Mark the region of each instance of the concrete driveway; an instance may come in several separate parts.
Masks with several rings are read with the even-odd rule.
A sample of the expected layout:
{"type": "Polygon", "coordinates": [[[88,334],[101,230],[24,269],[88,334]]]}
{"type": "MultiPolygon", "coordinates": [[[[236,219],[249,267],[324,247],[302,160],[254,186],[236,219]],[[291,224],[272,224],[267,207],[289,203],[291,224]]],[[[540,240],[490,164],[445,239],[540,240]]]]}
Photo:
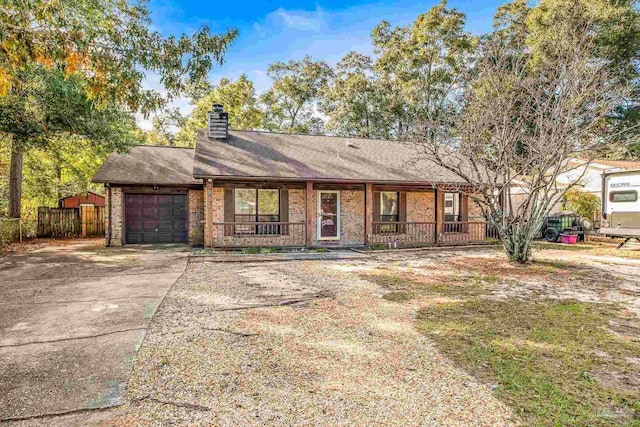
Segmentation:
{"type": "Polygon", "coordinates": [[[184,247],[142,248],[101,248],[101,241],[91,240],[49,246],[23,255],[0,258],[0,420],[28,418],[117,405],[130,374],[133,359],[139,349],[152,316],[172,285],[185,270],[189,254],[184,247]]]}

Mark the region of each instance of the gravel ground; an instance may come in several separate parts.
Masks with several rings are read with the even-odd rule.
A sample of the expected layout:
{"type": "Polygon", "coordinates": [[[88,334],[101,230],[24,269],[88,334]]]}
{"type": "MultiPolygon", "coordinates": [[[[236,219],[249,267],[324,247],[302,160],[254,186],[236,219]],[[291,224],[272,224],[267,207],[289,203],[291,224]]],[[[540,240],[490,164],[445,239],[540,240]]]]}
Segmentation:
{"type": "MultiPolygon", "coordinates": [[[[137,358],[125,397],[128,402],[107,425],[362,425],[472,425],[483,426],[510,425],[517,421],[509,409],[492,396],[489,387],[478,383],[443,357],[429,340],[413,328],[413,308],[381,299],[383,290],[350,271],[390,264],[401,266],[411,256],[392,259],[382,255],[375,260],[331,261],[300,261],[244,264],[198,262],[189,264],[186,272],[169,293],[157,313],[137,358]]],[[[430,262],[438,262],[440,255],[433,255],[430,262]]]]}

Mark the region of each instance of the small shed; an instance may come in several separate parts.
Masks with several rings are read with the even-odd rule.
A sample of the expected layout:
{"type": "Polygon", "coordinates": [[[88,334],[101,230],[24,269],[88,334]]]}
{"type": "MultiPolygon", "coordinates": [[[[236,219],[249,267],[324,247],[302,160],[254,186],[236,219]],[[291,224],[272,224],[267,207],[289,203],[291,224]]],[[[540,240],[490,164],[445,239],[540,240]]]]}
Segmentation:
{"type": "Polygon", "coordinates": [[[105,197],[99,194],[89,191],[88,193],[82,194],[67,196],[63,198],[59,199],[58,203],[60,208],[78,208],[82,205],[90,205],[96,207],[105,207],[105,197]]]}

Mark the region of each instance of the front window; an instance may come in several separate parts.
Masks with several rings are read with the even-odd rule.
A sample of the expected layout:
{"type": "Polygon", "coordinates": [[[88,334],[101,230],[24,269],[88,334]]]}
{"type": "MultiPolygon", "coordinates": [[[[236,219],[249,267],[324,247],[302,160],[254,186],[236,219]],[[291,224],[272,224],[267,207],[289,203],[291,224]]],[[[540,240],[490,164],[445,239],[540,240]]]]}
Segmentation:
{"type": "MultiPolygon", "coordinates": [[[[280,219],[279,214],[280,209],[279,202],[279,190],[269,189],[235,189],[234,193],[235,203],[235,213],[234,217],[236,223],[249,222],[279,222],[280,219]]],[[[235,232],[243,234],[277,234],[279,231],[277,226],[271,225],[235,225],[235,232]]]]}
{"type": "Polygon", "coordinates": [[[258,196],[258,222],[278,222],[280,209],[279,204],[279,190],[265,189],[257,190],[258,196]]]}
{"type": "Polygon", "coordinates": [[[458,222],[460,219],[460,207],[461,203],[460,201],[461,197],[461,193],[444,193],[444,210],[445,222],[458,222]]]}
{"type": "Polygon", "coordinates": [[[399,198],[397,192],[380,192],[381,201],[380,206],[381,207],[380,216],[380,221],[398,222],[398,202],[399,198]]]}
{"type": "MultiPolygon", "coordinates": [[[[399,222],[399,213],[398,215],[399,207],[399,194],[396,192],[380,192],[380,222],[399,222]]],[[[380,233],[393,233],[397,232],[397,224],[380,224],[380,233]]]]}

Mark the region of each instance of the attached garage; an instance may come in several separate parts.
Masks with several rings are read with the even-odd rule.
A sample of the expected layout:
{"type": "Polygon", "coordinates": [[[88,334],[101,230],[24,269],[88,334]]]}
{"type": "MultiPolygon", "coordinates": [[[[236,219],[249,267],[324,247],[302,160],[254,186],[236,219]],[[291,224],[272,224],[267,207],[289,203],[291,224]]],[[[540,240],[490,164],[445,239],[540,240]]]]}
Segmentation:
{"type": "Polygon", "coordinates": [[[179,244],[202,245],[204,233],[204,193],[202,180],[193,178],[194,148],[188,148],[159,146],[135,146],[127,153],[111,153],[93,178],[93,182],[105,184],[106,205],[105,213],[106,246],[128,244],[179,244]]]}
{"type": "Polygon", "coordinates": [[[186,243],[188,243],[188,223],[187,194],[145,194],[125,193],[125,243],[130,244],[186,243]]]}

